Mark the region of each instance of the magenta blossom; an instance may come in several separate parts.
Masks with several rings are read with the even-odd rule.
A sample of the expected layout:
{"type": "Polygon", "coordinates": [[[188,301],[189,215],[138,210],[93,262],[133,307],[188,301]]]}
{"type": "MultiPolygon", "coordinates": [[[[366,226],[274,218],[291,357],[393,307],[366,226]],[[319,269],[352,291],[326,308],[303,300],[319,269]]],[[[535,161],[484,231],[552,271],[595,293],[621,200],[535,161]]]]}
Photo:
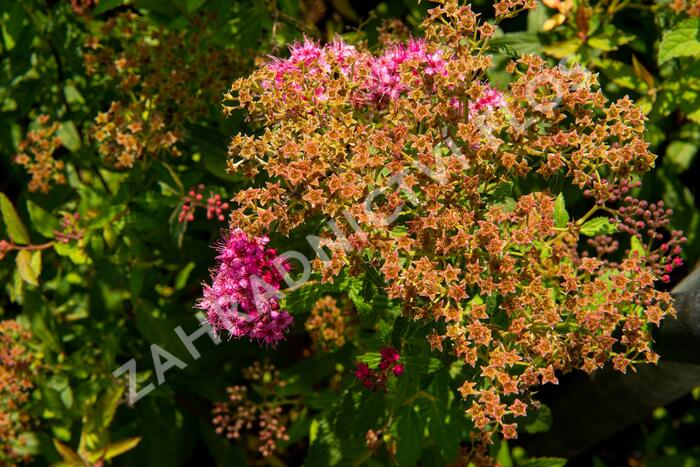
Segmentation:
{"type": "Polygon", "coordinates": [[[468,106],[470,115],[472,117],[481,112],[487,112],[506,105],[506,102],[501,92],[487,85],[486,89],[482,95],[474,101],[469,102],[468,106]]]}
{"type": "Polygon", "coordinates": [[[246,233],[239,229],[234,229],[217,247],[217,257],[218,265],[212,272],[212,284],[204,284],[202,297],[195,306],[207,312],[207,320],[216,333],[226,329],[231,337],[240,338],[246,335],[249,339],[274,345],[283,339],[286,332],[293,323],[293,317],[286,311],[279,309],[279,293],[284,273],[290,269],[289,265],[280,258],[275,250],[265,247],[269,241],[267,236],[250,238],[246,233]]]}
{"type": "Polygon", "coordinates": [[[427,76],[431,77],[440,74],[446,74],[446,62],[440,50],[432,52],[428,51],[426,44],[423,40],[412,39],[407,44],[397,44],[385,51],[381,56],[374,58],[371,64],[371,70],[372,82],[370,88],[370,92],[374,99],[378,101],[387,98],[394,101],[399,98],[402,92],[406,91],[409,87],[401,80],[401,67],[405,62],[417,67],[412,71],[415,77],[427,76]]]}

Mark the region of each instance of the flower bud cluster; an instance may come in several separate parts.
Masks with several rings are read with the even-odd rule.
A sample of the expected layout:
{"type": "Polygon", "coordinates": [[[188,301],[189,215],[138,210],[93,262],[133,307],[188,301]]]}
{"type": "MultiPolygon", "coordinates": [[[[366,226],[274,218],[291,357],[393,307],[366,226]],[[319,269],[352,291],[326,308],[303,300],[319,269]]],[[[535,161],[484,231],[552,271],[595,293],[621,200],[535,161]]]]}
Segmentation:
{"type": "Polygon", "coordinates": [[[66,244],[72,241],[77,241],[82,239],[84,235],[85,229],[79,226],[80,215],[77,212],[72,214],[68,213],[64,213],[60,224],[61,226],[61,230],[55,230],[54,233],[56,241],[60,243],[66,244]]]}
{"type": "Polygon", "coordinates": [[[259,453],[264,457],[272,455],[278,448],[277,443],[288,440],[287,427],[289,416],[282,403],[278,402],[275,395],[276,390],[285,385],[278,370],[270,364],[262,365],[256,361],[253,366],[244,370],[243,375],[249,385],[238,385],[227,388],[228,401],[216,404],[212,412],[214,416],[212,422],[217,433],[226,437],[231,440],[239,440],[244,432],[256,433],[255,444],[259,453]],[[260,403],[249,396],[249,387],[254,388],[258,396],[264,396],[260,403]]]}
{"type": "Polygon", "coordinates": [[[221,195],[211,193],[206,200],[206,206],[204,203],[204,197],[203,192],[206,186],[200,183],[197,187],[190,188],[187,195],[183,199],[181,210],[178,217],[179,223],[195,221],[195,211],[197,207],[206,207],[206,215],[207,219],[216,219],[222,222],[225,220],[224,212],[230,208],[229,203],[222,201],[221,195]]]}

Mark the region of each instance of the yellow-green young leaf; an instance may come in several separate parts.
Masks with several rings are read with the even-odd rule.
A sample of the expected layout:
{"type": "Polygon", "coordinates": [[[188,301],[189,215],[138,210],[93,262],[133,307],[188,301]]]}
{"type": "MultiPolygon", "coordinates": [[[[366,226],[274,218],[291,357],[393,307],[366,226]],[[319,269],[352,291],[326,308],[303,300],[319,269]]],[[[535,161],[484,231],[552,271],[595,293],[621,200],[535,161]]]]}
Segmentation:
{"type": "Polygon", "coordinates": [[[563,193],[559,193],[555,201],[554,206],[554,217],[555,227],[562,228],[566,227],[569,221],[569,215],[566,210],[565,201],[563,193]]]}
{"type": "Polygon", "coordinates": [[[637,58],[633,53],[632,55],[632,67],[636,76],[647,84],[650,88],[654,88],[654,77],[647,69],[637,58]]]}
{"type": "Polygon", "coordinates": [[[27,208],[32,223],[31,227],[46,238],[53,238],[55,230],[60,230],[60,222],[50,213],[31,201],[27,201],[27,208]]]}
{"type": "Polygon", "coordinates": [[[31,258],[30,265],[32,269],[36,274],[37,278],[39,278],[41,274],[42,266],[42,252],[39,250],[32,252],[31,258]]]}
{"type": "Polygon", "coordinates": [[[142,439],[139,437],[135,437],[112,443],[108,445],[105,450],[97,452],[90,453],[89,458],[90,462],[95,462],[101,459],[107,460],[120,455],[136,447],[142,439]]]}
{"type": "Polygon", "coordinates": [[[617,228],[615,224],[611,223],[609,219],[604,217],[596,217],[585,222],[581,227],[580,232],[585,235],[591,237],[598,235],[604,235],[611,234],[617,232],[617,228]]]}
{"type": "Polygon", "coordinates": [[[678,24],[670,30],[664,33],[663,37],[659,46],[658,59],[659,65],[671,59],[681,57],[696,57],[700,56],[700,23],[700,18],[696,17],[687,19],[678,24]]]}
{"type": "Polygon", "coordinates": [[[39,286],[38,277],[40,273],[33,268],[37,266],[40,271],[41,265],[41,259],[39,254],[38,261],[34,259],[34,255],[29,250],[22,250],[17,254],[16,261],[17,269],[21,278],[27,283],[35,286],[39,286]]]}
{"type": "Polygon", "coordinates": [[[0,192],[0,211],[10,238],[14,243],[22,245],[27,244],[30,242],[29,236],[25,227],[12,204],[5,194],[0,192]]]}
{"type": "Polygon", "coordinates": [[[77,465],[82,466],[85,464],[81,457],[70,447],[62,443],[55,438],[53,441],[54,446],[59,454],[68,465],[77,465]]]}
{"type": "Polygon", "coordinates": [[[576,37],[571,39],[544,47],[545,53],[559,59],[572,55],[578,51],[582,44],[581,38],[576,37]]]}

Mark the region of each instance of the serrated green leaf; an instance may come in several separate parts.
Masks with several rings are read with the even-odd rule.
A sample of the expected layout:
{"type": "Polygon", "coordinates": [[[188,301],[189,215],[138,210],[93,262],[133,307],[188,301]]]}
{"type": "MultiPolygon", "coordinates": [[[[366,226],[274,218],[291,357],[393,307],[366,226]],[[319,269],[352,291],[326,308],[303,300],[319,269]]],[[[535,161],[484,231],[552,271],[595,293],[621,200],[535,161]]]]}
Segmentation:
{"type": "Polygon", "coordinates": [[[5,194],[0,192],[0,210],[9,236],[12,241],[17,244],[24,245],[28,244],[30,240],[27,230],[9,199],[5,194]]]}
{"type": "Polygon", "coordinates": [[[42,208],[31,201],[27,201],[27,208],[32,224],[32,228],[46,238],[53,238],[55,230],[60,230],[60,221],[57,219],[47,211],[42,208]]]}
{"type": "Polygon", "coordinates": [[[598,217],[590,219],[581,226],[580,232],[584,235],[591,237],[598,235],[612,234],[617,232],[617,228],[615,224],[611,223],[609,219],[604,217],[598,217]]]}
{"type": "Polygon", "coordinates": [[[565,200],[563,194],[564,193],[560,193],[555,200],[554,207],[554,217],[555,227],[562,228],[566,227],[568,223],[570,218],[565,205],[565,200]]]}
{"type": "Polygon", "coordinates": [[[700,18],[696,17],[687,19],[678,24],[670,30],[664,33],[663,37],[659,46],[658,59],[660,65],[671,59],[681,57],[696,57],[700,56],[700,18]]]}

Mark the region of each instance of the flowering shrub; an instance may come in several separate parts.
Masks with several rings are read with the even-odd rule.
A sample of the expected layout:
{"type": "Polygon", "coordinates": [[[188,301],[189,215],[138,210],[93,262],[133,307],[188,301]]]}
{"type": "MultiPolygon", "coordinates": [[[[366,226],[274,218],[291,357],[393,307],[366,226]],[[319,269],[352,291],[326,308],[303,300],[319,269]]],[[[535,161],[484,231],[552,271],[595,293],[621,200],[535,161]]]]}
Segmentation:
{"type": "MultiPolygon", "coordinates": [[[[672,309],[669,295],[654,289],[655,280],[669,280],[684,238],[675,230],[665,243],[663,208],[625,196],[623,207],[619,202],[632,180],[652,168],[654,158],[643,139],[644,115],[627,98],[607,103],[594,77],[580,67],[549,67],[538,57],[524,56],[505,67],[513,79],[501,92],[483,81],[491,63],[484,50],[495,29],[488,23],[481,23],[469,7],[449,2],[432,10],[423,24],[425,38],[391,45],[377,56],[337,40],[323,47],[308,41],[291,46],[288,59],[275,59],[232,85],[227,111],[240,106],[265,129],[261,135],[236,134],[230,145],[230,171],[248,174],[264,173],[273,181],[237,193],[231,223],[253,234],[270,231],[291,234],[306,219],[319,215],[335,221],[321,232],[321,248],[314,266],[324,281],[332,281],[345,272],[357,276],[367,263],[379,271],[379,293],[398,303],[409,318],[431,321],[430,347],[463,364],[459,392],[468,402],[467,414],[486,442],[495,430],[509,438],[516,437],[517,417],[524,417],[535,386],[558,382],[555,373],[579,368],[591,372],[610,361],[622,373],[635,363],[654,362],[649,323],[657,324],[672,309]],[[592,201],[588,212],[571,218],[561,193],[527,190],[521,180],[537,178],[545,184],[558,176],[568,180],[592,201]],[[586,250],[586,236],[598,239],[595,255],[586,250]],[[606,246],[619,237],[628,248],[606,246]]],[[[383,386],[382,377],[362,363],[355,372],[366,387],[383,386]]]]}
{"type": "MultiPolygon", "coordinates": [[[[664,331],[674,312],[668,292],[698,259],[697,160],[697,19],[691,2],[591,2],[506,0],[495,2],[374,2],[177,0],[73,0],[66,2],[0,2],[0,284],[0,464],[51,465],[321,465],[564,465],[564,458],[533,458],[532,433],[541,436],[562,417],[551,396],[568,397],[573,378],[630,372],[670,357],[651,337],[664,331]]],[[[637,430],[642,434],[585,455],[616,465],[694,458],[693,417],[680,411],[697,405],[697,393],[637,430]]]]}

